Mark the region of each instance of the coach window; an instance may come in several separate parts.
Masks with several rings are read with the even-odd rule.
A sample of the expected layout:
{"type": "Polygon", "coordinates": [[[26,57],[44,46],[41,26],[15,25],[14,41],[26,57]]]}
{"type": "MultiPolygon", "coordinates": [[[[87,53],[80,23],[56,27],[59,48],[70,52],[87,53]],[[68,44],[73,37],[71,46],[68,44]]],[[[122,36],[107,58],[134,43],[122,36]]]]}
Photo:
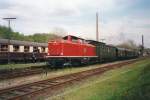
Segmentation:
{"type": "Polygon", "coordinates": [[[5,52],[3,51],[8,51],[8,45],[2,45],[4,44],[0,45],[0,51],[5,52]]]}
{"type": "Polygon", "coordinates": [[[45,47],[41,47],[41,52],[45,53],[43,52],[45,52],[45,47]]]}
{"type": "Polygon", "coordinates": [[[13,48],[14,53],[15,52],[19,52],[19,45],[14,45],[13,48]]]}
{"type": "Polygon", "coordinates": [[[108,54],[108,47],[106,47],[106,50],[108,54]]]}
{"type": "Polygon", "coordinates": [[[100,46],[103,50],[103,45],[101,45],[100,46]]]}
{"type": "Polygon", "coordinates": [[[38,47],[33,47],[33,52],[39,52],[38,47]]]}
{"type": "Polygon", "coordinates": [[[29,52],[29,46],[24,46],[24,52],[29,52]]]}
{"type": "Polygon", "coordinates": [[[108,46],[107,48],[108,54],[110,52],[110,48],[108,46]]]}

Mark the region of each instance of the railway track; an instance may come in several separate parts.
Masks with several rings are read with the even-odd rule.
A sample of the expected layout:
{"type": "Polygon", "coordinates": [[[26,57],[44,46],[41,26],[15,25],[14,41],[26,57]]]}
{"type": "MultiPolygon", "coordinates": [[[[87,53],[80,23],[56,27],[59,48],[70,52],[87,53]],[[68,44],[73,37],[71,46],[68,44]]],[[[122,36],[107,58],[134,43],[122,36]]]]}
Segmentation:
{"type": "Polygon", "coordinates": [[[44,70],[43,67],[45,66],[41,66],[35,67],[36,66],[28,68],[14,69],[4,70],[0,70],[0,80],[4,80],[9,79],[20,77],[32,75],[37,74],[39,74],[45,71],[44,70]]]}
{"type": "Polygon", "coordinates": [[[32,83],[27,84],[14,87],[10,88],[5,88],[7,89],[0,90],[0,100],[27,100],[32,99],[30,100],[36,99],[40,96],[42,96],[48,93],[50,95],[55,93],[53,92],[59,89],[64,88],[66,86],[73,84],[82,80],[88,78],[92,76],[101,74],[105,72],[106,71],[113,69],[122,67],[122,66],[130,64],[137,61],[138,59],[135,60],[132,60],[121,62],[120,63],[107,65],[103,67],[93,69],[71,74],[58,77],[45,80],[32,83]]]}

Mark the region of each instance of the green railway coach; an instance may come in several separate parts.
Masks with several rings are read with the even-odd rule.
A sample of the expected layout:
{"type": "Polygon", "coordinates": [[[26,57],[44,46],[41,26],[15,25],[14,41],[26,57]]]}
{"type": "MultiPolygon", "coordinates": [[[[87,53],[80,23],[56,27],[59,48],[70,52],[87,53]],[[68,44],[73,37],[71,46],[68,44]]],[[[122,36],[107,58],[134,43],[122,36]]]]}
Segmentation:
{"type": "Polygon", "coordinates": [[[116,47],[107,45],[106,44],[102,42],[98,42],[93,40],[87,40],[89,43],[96,46],[96,55],[97,55],[99,59],[98,58],[99,61],[97,62],[110,61],[117,59],[116,58],[116,47]]]}

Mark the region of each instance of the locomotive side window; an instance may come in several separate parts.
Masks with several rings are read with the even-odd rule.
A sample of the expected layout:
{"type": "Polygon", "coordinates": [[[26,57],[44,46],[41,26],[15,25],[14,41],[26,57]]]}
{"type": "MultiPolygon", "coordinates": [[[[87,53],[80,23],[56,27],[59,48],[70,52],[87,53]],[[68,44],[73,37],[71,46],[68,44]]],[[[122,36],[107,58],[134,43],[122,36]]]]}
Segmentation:
{"type": "Polygon", "coordinates": [[[15,52],[19,52],[19,46],[18,45],[14,45],[13,48],[14,53],[15,52]]]}
{"type": "Polygon", "coordinates": [[[77,43],[78,41],[79,40],[72,39],[73,42],[77,43]]]}
{"type": "Polygon", "coordinates": [[[0,45],[0,51],[4,52],[7,51],[8,51],[8,45],[4,45],[6,44],[2,45],[4,44],[0,45]]]}
{"type": "Polygon", "coordinates": [[[24,52],[29,52],[29,46],[24,46],[24,52]]]}

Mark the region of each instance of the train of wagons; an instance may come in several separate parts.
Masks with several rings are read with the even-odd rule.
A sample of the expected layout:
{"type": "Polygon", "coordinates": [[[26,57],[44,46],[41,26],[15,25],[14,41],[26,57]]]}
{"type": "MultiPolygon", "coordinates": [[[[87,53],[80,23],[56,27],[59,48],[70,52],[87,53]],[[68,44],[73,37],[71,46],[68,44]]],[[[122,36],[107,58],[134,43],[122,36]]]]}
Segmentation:
{"type": "Polygon", "coordinates": [[[4,39],[0,39],[0,64],[4,64],[8,63],[9,60],[9,63],[26,63],[33,62],[37,61],[37,62],[41,61],[45,61],[46,59],[45,57],[47,53],[47,43],[42,43],[32,42],[26,41],[12,40],[4,39]]]}
{"type": "Polygon", "coordinates": [[[49,41],[48,46],[48,53],[46,57],[47,59],[48,65],[50,65],[52,67],[69,65],[74,66],[82,65],[86,64],[90,64],[102,62],[118,60],[135,58],[139,56],[139,55],[138,51],[126,49],[124,48],[118,48],[114,46],[105,44],[105,43],[100,42],[92,40],[86,40],[75,36],[69,35],[67,36],[66,36],[61,39],[57,40],[49,41]]]}

